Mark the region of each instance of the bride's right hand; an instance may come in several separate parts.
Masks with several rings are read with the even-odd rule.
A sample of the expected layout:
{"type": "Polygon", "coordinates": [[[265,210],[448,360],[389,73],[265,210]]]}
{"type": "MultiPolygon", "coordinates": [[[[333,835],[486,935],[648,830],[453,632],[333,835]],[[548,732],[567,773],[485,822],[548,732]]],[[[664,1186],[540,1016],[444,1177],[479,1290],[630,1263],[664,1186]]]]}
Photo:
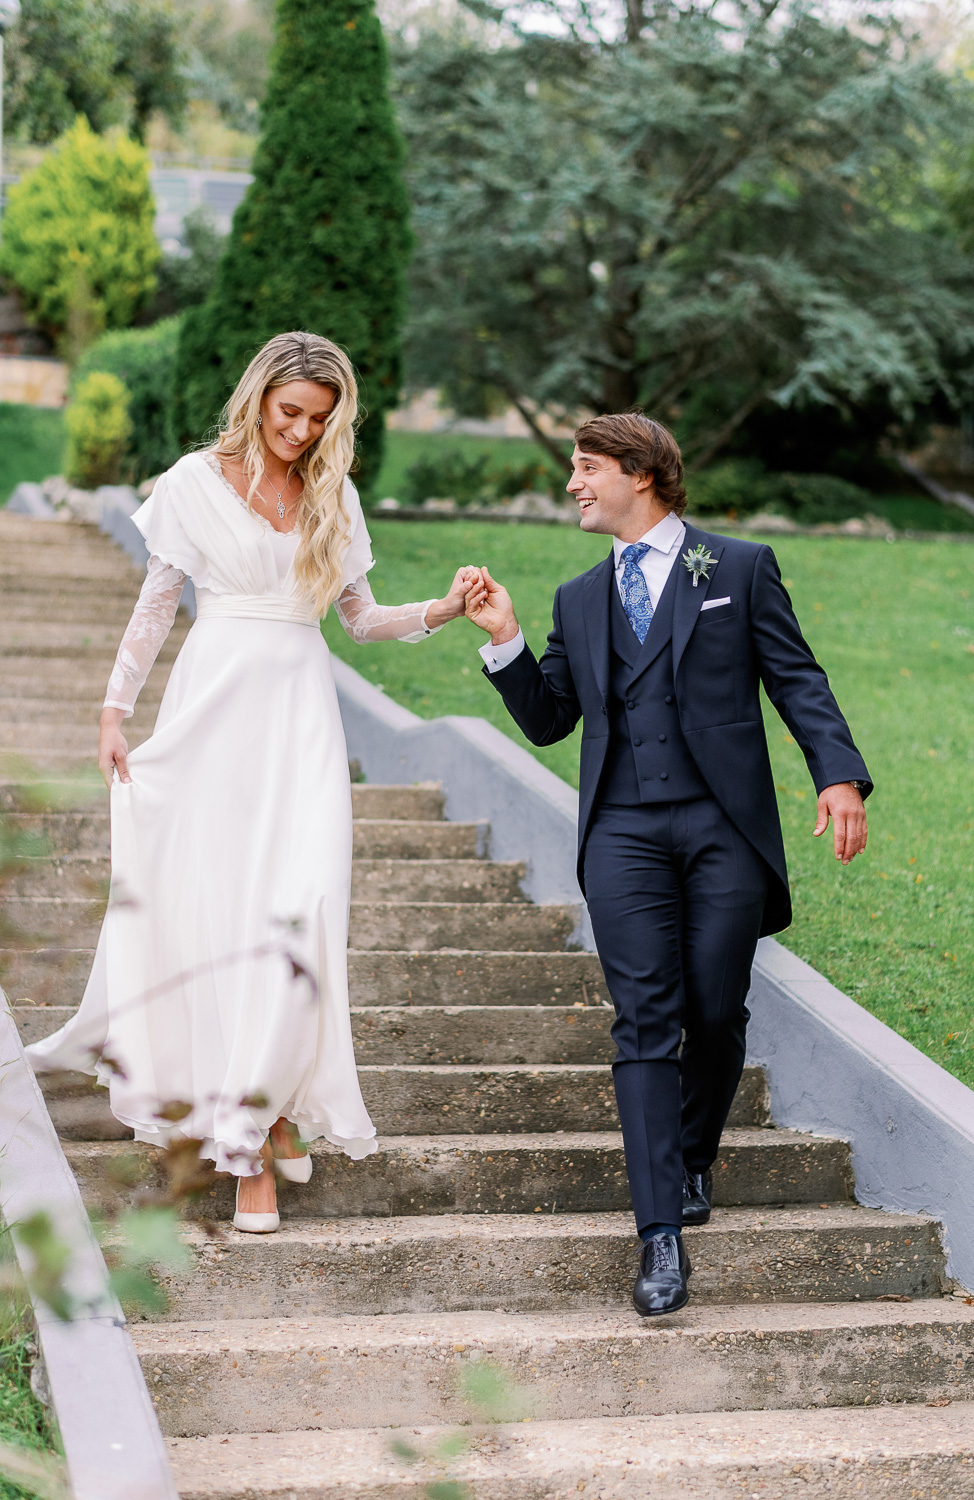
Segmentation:
{"type": "Polygon", "coordinates": [[[120,780],[128,784],[131,780],[127,765],[128,744],[120,728],[125,714],[121,709],[105,708],[101,712],[98,759],[99,770],[110,790],[112,785],[114,772],[117,767],[120,780]]]}

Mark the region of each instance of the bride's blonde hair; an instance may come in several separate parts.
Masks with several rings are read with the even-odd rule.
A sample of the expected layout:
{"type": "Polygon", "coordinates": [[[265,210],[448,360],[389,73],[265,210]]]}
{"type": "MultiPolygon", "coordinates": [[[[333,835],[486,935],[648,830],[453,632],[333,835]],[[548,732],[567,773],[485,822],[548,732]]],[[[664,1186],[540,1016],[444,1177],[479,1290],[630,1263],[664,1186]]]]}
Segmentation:
{"type": "Polygon", "coordinates": [[[265,470],[258,423],[265,392],[297,380],[310,381],[333,390],[335,401],[320,438],[300,455],[289,468],[289,476],[300,474],[304,487],[298,503],[297,521],[300,537],[294,565],[297,579],[322,616],[342,588],[342,560],[350,539],[350,519],[343,502],[343,486],[354,458],[354,428],[357,412],[357,387],[351,363],[342,349],[324,337],[304,332],[286,332],[271,338],[250,362],[223,411],[213,453],[236,462],[249,477],[247,503],[250,508],[265,470]]]}

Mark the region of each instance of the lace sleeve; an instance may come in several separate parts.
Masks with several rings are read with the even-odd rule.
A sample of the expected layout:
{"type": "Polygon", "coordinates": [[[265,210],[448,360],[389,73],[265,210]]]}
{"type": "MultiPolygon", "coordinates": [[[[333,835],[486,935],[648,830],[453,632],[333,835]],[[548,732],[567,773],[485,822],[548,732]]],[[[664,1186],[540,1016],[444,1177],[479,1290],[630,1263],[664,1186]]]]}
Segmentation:
{"type": "Polygon", "coordinates": [[[181,570],[152,555],[149,560],[146,577],[132,615],[121,642],[110,678],[104,706],[125,709],[125,718],[132,715],[137,697],[173,624],[186,576],[181,570]]]}
{"type": "Polygon", "coordinates": [[[363,576],[346,586],[335,603],[336,612],[344,629],[351,639],[357,643],[392,640],[418,642],[437,632],[442,626],[428,627],[425,622],[426,612],[433,600],[396,606],[383,606],[376,603],[367,579],[363,576]]]}

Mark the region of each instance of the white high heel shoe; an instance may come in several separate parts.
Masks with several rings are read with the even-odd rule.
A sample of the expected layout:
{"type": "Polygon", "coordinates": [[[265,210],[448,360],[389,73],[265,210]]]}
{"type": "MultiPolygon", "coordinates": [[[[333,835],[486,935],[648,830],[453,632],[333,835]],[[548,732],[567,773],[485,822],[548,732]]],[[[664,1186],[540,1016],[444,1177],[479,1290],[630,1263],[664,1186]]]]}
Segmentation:
{"type": "Polygon", "coordinates": [[[292,1183],[303,1184],[310,1180],[313,1166],[310,1151],[301,1156],[294,1158],[274,1158],[274,1167],[279,1176],[292,1183]]]}
{"type": "MultiPolygon", "coordinates": [[[[233,1220],[234,1227],[242,1232],[257,1233],[268,1233],[276,1231],[279,1227],[280,1221],[279,1213],[275,1211],[270,1213],[245,1213],[236,1208],[233,1220]]],[[[241,1178],[237,1178],[236,1201],[239,1202],[239,1189],[241,1178]]]]}

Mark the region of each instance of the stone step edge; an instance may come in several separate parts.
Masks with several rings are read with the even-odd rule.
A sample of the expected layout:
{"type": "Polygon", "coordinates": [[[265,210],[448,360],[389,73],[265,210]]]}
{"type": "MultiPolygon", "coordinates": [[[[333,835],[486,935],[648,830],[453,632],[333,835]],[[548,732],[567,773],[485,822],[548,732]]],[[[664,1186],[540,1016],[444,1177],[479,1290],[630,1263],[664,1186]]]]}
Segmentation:
{"type": "Polygon", "coordinates": [[[974,1308],[950,1296],[909,1302],[875,1302],[748,1304],[690,1306],[665,1320],[643,1319],[627,1310],[510,1313],[502,1310],[379,1314],[347,1314],[282,1318],[212,1318],[129,1325],[137,1351],[143,1359],[166,1353],[193,1361],[238,1351],[286,1353],[303,1348],[328,1348],[338,1355],[353,1353],[361,1348],[415,1351],[443,1346],[453,1353],[489,1357],[492,1349],[514,1345],[523,1352],[533,1344],[550,1347],[572,1343],[635,1345],[661,1336],[670,1343],[681,1338],[714,1342],[761,1340],[771,1336],[873,1331],[881,1337],[918,1328],[974,1327],[974,1308]]]}
{"type": "MultiPolygon", "coordinates": [[[[496,1424],[477,1430],[476,1437],[490,1436],[489,1446],[471,1445],[448,1465],[451,1480],[471,1487],[470,1495],[503,1493],[505,1500],[570,1500],[597,1495],[609,1499],[672,1500],[677,1494],[716,1497],[800,1492],[808,1500],[846,1500],[872,1492],[906,1468],[913,1479],[913,1495],[962,1496],[962,1486],[946,1488],[953,1476],[974,1481],[971,1434],[974,1429],[974,1403],[957,1403],[935,1411],[923,1404],[867,1408],[796,1409],[496,1424]]],[[[409,1427],[400,1436],[420,1458],[410,1465],[395,1457],[390,1446],[390,1431],[376,1428],[224,1435],[166,1440],[181,1500],[234,1500],[243,1493],[257,1500],[401,1500],[421,1500],[432,1480],[443,1483],[444,1467],[428,1458],[457,1427],[409,1427]]]]}

